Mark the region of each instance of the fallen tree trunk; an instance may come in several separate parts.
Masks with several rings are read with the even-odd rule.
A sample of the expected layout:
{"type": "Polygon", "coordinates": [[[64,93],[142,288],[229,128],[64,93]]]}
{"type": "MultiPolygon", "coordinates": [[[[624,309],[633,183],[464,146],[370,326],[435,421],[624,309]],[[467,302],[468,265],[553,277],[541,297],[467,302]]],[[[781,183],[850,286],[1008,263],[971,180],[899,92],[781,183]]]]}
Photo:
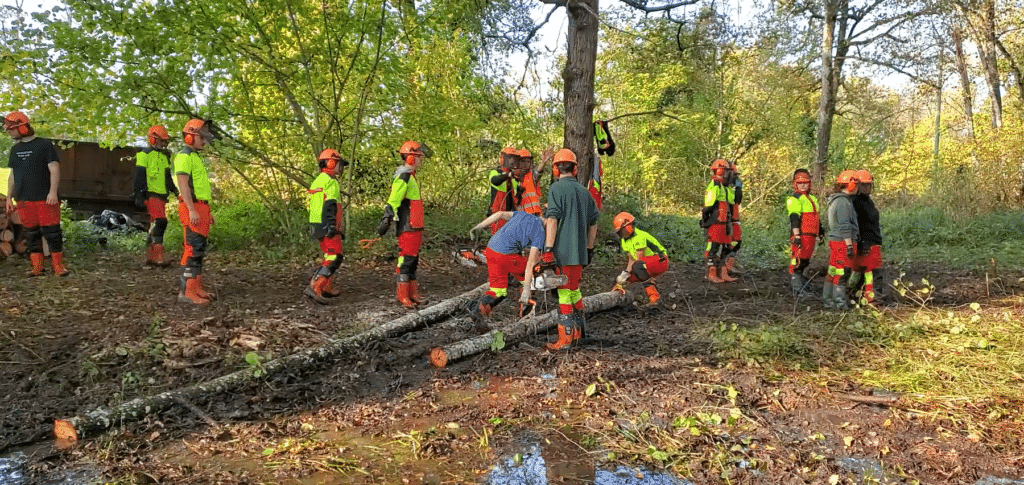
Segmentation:
{"type": "MultiPolygon", "coordinates": [[[[492,330],[482,335],[456,342],[446,346],[433,348],[430,353],[430,360],[435,367],[442,368],[449,363],[490,349],[491,345],[497,333],[502,331],[505,344],[514,340],[521,339],[538,330],[546,330],[557,325],[557,309],[548,313],[520,319],[504,327],[492,330]]],[[[613,292],[605,292],[583,298],[585,313],[590,314],[606,310],[629,303],[634,299],[631,291],[624,294],[613,292]]]]}
{"type": "MultiPolygon", "coordinates": [[[[103,431],[116,424],[139,419],[146,415],[163,411],[183,402],[201,403],[217,394],[238,390],[254,382],[253,369],[243,369],[203,383],[150,396],[138,398],[113,408],[97,408],[86,413],[66,420],[56,420],[53,433],[57,439],[74,442],[83,437],[103,431]]],[[[374,339],[396,336],[421,326],[439,321],[464,307],[469,300],[481,296],[489,285],[483,284],[475,289],[444,301],[418,312],[412,313],[351,337],[333,342],[327,345],[306,350],[261,364],[262,379],[268,379],[276,375],[317,366],[341,354],[345,351],[362,345],[374,339]]]]}

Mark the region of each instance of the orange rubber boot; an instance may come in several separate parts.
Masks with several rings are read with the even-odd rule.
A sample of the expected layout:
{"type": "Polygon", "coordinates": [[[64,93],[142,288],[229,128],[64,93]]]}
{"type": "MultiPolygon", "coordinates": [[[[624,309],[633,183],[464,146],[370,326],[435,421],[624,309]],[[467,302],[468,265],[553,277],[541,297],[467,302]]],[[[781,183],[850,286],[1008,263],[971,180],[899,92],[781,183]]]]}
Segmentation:
{"type": "Polygon", "coordinates": [[[335,289],[333,285],[334,275],[332,274],[327,280],[321,291],[322,295],[329,298],[335,298],[340,296],[340,292],[335,289]]]}
{"type": "Polygon", "coordinates": [[[43,276],[45,273],[45,269],[44,265],[45,261],[45,256],[41,253],[30,253],[30,260],[32,265],[31,270],[29,274],[31,276],[43,276]]]}
{"type": "Polygon", "coordinates": [[[415,303],[410,298],[410,281],[400,281],[397,285],[397,291],[396,298],[402,306],[408,309],[416,309],[417,307],[415,303]]]}
{"type": "Polygon", "coordinates": [[[165,267],[170,266],[170,262],[165,257],[165,253],[163,244],[152,244],[153,252],[152,259],[153,265],[161,267],[165,267]]]}
{"type": "Polygon", "coordinates": [[[545,347],[549,350],[559,350],[571,344],[575,338],[576,331],[568,331],[564,325],[558,325],[558,340],[553,343],[547,343],[545,347]]]}
{"type": "Polygon", "coordinates": [[[718,276],[718,270],[716,266],[710,265],[708,267],[708,273],[707,277],[710,282],[715,283],[721,283],[725,282],[718,276]]]}
{"type": "Polygon", "coordinates": [[[202,275],[198,275],[195,279],[197,280],[197,293],[203,298],[212,301],[218,299],[214,294],[207,291],[204,286],[203,282],[202,275]]]}
{"type": "Polygon", "coordinates": [[[719,274],[722,281],[727,282],[733,282],[738,280],[730,275],[729,274],[727,267],[723,265],[719,268],[720,270],[719,274]]]}
{"type": "Polygon", "coordinates": [[[148,244],[146,247],[146,258],[145,265],[150,266],[159,266],[155,258],[155,252],[154,245],[148,244]]]}
{"type": "Polygon", "coordinates": [[[308,286],[304,290],[304,295],[319,303],[328,303],[327,297],[324,293],[324,288],[330,283],[327,277],[318,274],[311,280],[308,286]]]}
{"type": "Polygon", "coordinates": [[[660,295],[656,287],[652,285],[645,288],[646,292],[649,297],[649,305],[656,305],[660,299],[660,295]]]}
{"type": "Polygon", "coordinates": [[[425,301],[421,296],[418,290],[418,280],[410,280],[410,298],[415,304],[419,305],[425,302],[425,301]]]}
{"type": "Polygon", "coordinates": [[[196,291],[199,286],[198,278],[194,277],[183,280],[178,297],[178,301],[183,303],[202,304],[206,304],[210,303],[210,300],[202,297],[196,291]]]}
{"type": "Polygon", "coordinates": [[[737,259],[733,256],[730,256],[725,262],[725,267],[730,273],[739,275],[743,274],[742,271],[738,270],[735,265],[737,259]]]}
{"type": "Polygon", "coordinates": [[[65,265],[62,256],[62,252],[51,253],[51,261],[53,269],[55,274],[62,277],[67,276],[71,273],[70,272],[65,265]]]}

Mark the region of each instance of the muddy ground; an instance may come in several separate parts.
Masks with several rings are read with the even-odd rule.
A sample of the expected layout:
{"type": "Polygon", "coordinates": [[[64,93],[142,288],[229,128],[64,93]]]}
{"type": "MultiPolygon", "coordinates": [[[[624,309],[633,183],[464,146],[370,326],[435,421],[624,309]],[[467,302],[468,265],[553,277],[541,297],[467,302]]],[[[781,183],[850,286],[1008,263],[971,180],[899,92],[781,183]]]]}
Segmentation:
{"type": "MultiPolygon", "coordinates": [[[[989,476],[1024,479],[1024,426],[1018,416],[1006,416],[980,438],[931,410],[906,405],[859,403],[849,396],[891,395],[850,382],[796,377],[785,364],[729,360],[710,338],[723,323],[752,328],[765,321],[840,325],[843,317],[823,313],[818,302],[795,306],[781,271],[748,271],[738,283],[709,287],[697,262],[679,261],[659,280],[664,302],[656,309],[622,308],[590,318],[587,343],[569,352],[545,352],[546,333],[436,369],[427,361],[429,348],[475,335],[475,330],[439,325],[371,344],[320,367],[255,382],[248,389],[116,427],[105,435],[84,440],[71,450],[55,450],[49,437],[54,419],[203,381],[241,369],[257,369],[248,353],[270,359],[357,333],[406,314],[395,304],[391,262],[384,254],[347,259],[341,270],[339,303],[321,306],[300,297],[312,266],[264,263],[244,253],[210,255],[205,280],[219,295],[217,303],[200,308],[177,304],[177,270],[142,268],[137,257],[98,250],[71,256],[72,277],[27,278],[27,261],[16,257],[0,263],[0,390],[5,410],[0,416],[0,448],[32,454],[31,474],[87,465],[109,480],[129,483],[471,483],[483,481],[493,465],[535,444],[543,450],[552,483],[592,482],[596,468],[623,462],[655,469],[676,463],[694,483],[972,483],[989,476]]],[[[486,280],[486,269],[459,266],[446,248],[434,248],[420,264],[421,289],[434,303],[472,289],[486,280]]],[[[981,272],[917,267],[907,278],[927,276],[939,291],[931,304],[953,307],[994,297],[981,272]]],[[[584,274],[584,295],[606,290],[617,272],[610,252],[584,274]]],[[[829,356],[865,351],[839,341],[804,360],[825,365],[829,356]]],[[[1019,282],[998,287],[1000,302],[1020,316],[1019,282]]],[[[496,326],[513,319],[508,302],[490,323],[496,326]]],[[[1001,408],[1024,409],[1019,403],[1000,403],[1001,408]]],[[[890,275],[906,270],[890,264],[890,275]]]]}

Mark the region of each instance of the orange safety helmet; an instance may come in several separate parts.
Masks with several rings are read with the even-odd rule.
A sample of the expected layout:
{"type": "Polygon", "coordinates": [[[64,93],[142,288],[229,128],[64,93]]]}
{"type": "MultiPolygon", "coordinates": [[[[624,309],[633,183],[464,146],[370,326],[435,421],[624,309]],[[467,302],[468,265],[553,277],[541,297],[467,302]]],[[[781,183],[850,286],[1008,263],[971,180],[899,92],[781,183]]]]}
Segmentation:
{"type": "Polygon", "coordinates": [[[520,167],[525,170],[532,169],[534,164],[534,159],[532,153],[527,149],[523,148],[518,151],[517,154],[520,159],[520,167]]]}
{"type": "Polygon", "coordinates": [[[837,186],[841,186],[847,190],[852,192],[856,190],[857,186],[858,180],[856,171],[847,169],[840,172],[837,178],[836,183],[837,186]]]}
{"type": "Polygon", "coordinates": [[[873,183],[873,179],[870,172],[866,169],[862,169],[855,172],[855,176],[857,177],[859,183],[873,183]]]}
{"type": "Polygon", "coordinates": [[[635,220],[634,216],[627,212],[619,212],[615,217],[613,221],[613,227],[616,232],[619,233],[627,226],[632,228],[635,220]]]}
{"type": "Polygon", "coordinates": [[[23,112],[15,111],[7,115],[4,120],[4,126],[5,130],[17,128],[18,130],[18,134],[22,136],[27,136],[31,133],[30,120],[23,112]]]}
{"type": "Polygon", "coordinates": [[[711,164],[709,168],[711,172],[713,180],[720,182],[724,181],[725,177],[726,171],[730,170],[730,165],[728,161],[724,159],[715,159],[711,164]]]}
{"type": "Polygon", "coordinates": [[[182,130],[184,143],[190,146],[194,144],[196,140],[195,137],[200,136],[203,140],[207,142],[211,141],[213,137],[209,130],[209,122],[201,119],[193,118],[188,121],[182,130]]]}
{"type": "Polygon", "coordinates": [[[411,165],[415,163],[414,156],[425,156],[420,143],[413,141],[407,141],[399,148],[399,153],[405,163],[411,165]]]}
{"type": "Polygon", "coordinates": [[[154,146],[158,145],[158,141],[162,141],[166,143],[169,139],[169,135],[167,131],[163,126],[159,125],[153,125],[148,129],[147,134],[147,141],[149,145],[154,146]]]}
{"type": "Polygon", "coordinates": [[[802,193],[806,193],[810,191],[811,186],[809,184],[806,191],[800,191],[797,185],[799,183],[806,183],[811,184],[812,180],[809,171],[801,168],[794,171],[792,180],[793,186],[794,191],[802,193]]]}
{"type": "Polygon", "coordinates": [[[577,160],[575,154],[570,149],[562,148],[555,153],[552,163],[552,173],[555,178],[557,178],[561,175],[557,167],[559,164],[566,163],[570,163],[573,165],[572,174],[575,176],[577,172],[577,160]]]}
{"type": "Polygon", "coordinates": [[[322,151],[318,157],[318,164],[321,170],[335,171],[340,167],[348,166],[348,162],[344,160],[336,150],[328,148],[322,151]]]}
{"type": "Polygon", "coordinates": [[[512,147],[506,147],[499,153],[499,166],[506,170],[511,170],[517,168],[519,158],[516,149],[512,147]]]}

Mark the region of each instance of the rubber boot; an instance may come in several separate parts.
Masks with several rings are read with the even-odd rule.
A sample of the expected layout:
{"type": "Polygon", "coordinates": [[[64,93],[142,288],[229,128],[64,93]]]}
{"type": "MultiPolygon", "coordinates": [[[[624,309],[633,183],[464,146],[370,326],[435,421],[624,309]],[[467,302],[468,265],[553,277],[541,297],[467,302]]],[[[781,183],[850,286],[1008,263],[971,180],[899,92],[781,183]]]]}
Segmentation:
{"type": "Polygon", "coordinates": [[[154,244],[147,244],[146,249],[146,258],[145,265],[150,266],[159,266],[155,258],[154,244]]]}
{"type": "Polygon", "coordinates": [[[812,298],[813,294],[806,288],[807,282],[803,276],[797,273],[793,273],[791,276],[791,288],[794,296],[798,298],[812,298]]]}
{"type": "MultiPolygon", "coordinates": [[[[546,348],[549,350],[559,350],[568,346],[574,341],[574,329],[568,329],[564,324],[558,324],[558,340],[555,342],[546,344],[546,348]]],[[[570,315],[561,315],[564,322],[567,318],[566,317],[572,318],[570,315]]]]}
{"type": "Polygon", "coordinates": [[[322,295],[329,298],[335,298],[340,296],[340,292],[334,288],[333,284],[334,280],[334,274],[333,274],[327,278],[327,282],[322,289],[322,295]]]}
{"type": "Polygon", "coordinates": [[[718,268],[713,265],[708,265],[708,273],[707,277],[710,282],[715,283],[721,283],[725,282],[718,276],[718,268]]]}
{"type": "Polygon", "coordinates": [[[329,279],[318,272],[311,280],[307,287],[304,289],[303,294],[318,303],[324,304],[328,304],[329,301],[323,291],[325,287],[329,284],[329,279]]]}
{"type": "Polygon", "coordinates": [[[153,252],[152,260],[154,261],[153,265],[160,267],[166,267],[170,266],[171,262],[165,258],[165,249],[163,244],[152,244],[153,252]]]}
{"type": "Polygon", "coordinates": [[[397,284],[396,298],[401,305],[408,309],[416,309],[417,307],[415,303],[410,298],[410,281],[399,281],[397,284]]]}
{"type": "Polygon", "coordinates": [[[873,294],[872,303],[884,303],[887,295],[886,293],[885,272],[884,268],[880,267],[873,270],[872,272],[873,276],[872,287],[873,294]]]}
{"type": "Polygon", "coordinates": [[[199,286],[199,282],[196,277],[190,278],[182,277],[181,286],[178,297],[178,301],[183,303],[202,304],[209,304],[211,300],[201,297],[196,290],[199,286]]]}
{"type": "Polygon", "coordinates": [[[724,282],[734,282],[738,280],[730,276],[727,267],[724,265],[719,268],[720,269],[719,274],[720,279],[724,282]]]}
{"type": "Polygon", "coordinates": [[[203,281],[203,277],[200,273],[200,275],[196,276],[197,284],[197,293],[203,298],[212,301],[217,299],[215,294],[208,292],[205,288],[203,281]]]}
{"type": "Polygon", "coordinates": [[[833,308],[840,310],[849,310],[849,301],[842,287],[837,287],[833,291],[832,298],[833,296],[833,308]]]}
{"type": "Polygon", "coordinates": [[[55,274],[59,276],[64,277],[68,276],[70,272],[64,264],[62,252],[51,253],[51,261],[53,269],[55,274]]]}
{"type": "Polygon", "coordinates": [[[425,300],[421,296],[418,290],[418,281],[413,278],[410,282],[410,294],[409,296],[412,301],[418,305],[424,304],[425,300]]]}
{"type": "Polygon", "coordinates": [[[739,270],[735,267],[736,260],[735,256],[729,256],[726,260],[724,266],[730,273],[739,275],[743,272],[739,270]]]}
{"type": "Polygon", "coordinates": [[[41,276],[45,275],[45,269],[44,265],[45,261],[45,256],[41,253],[30,253],[31,269],[29,276],[41,276]]]}
{"type": "Polygon", "coordinates": [[[824,308],[829,309],[834,308],[833,293],[835,289],[835,285],[830,281],[826,280],[823,286],[822,296],[822,300],[824,308]]]}
{"type": "Polygon", "coordinates": [[[660,299],[660,294],[655,286],[652,285],[645,288],[647,294],[649,298],[648,306],[656,306],[660,299]]]}

